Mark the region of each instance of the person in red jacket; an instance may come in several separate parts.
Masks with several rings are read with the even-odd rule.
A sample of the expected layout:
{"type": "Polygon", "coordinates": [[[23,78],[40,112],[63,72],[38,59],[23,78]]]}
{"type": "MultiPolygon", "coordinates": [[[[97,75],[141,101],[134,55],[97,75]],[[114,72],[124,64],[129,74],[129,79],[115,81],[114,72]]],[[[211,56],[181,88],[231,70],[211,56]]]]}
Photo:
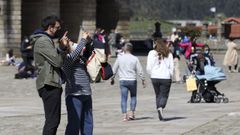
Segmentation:
{"type": "Polygon", "coordinates": [[[195,47],[193,48],[198,47],[203,47],[204,45],[205,44],[196,43],[196,38],[192,37],[191,36],[190,42],[183,43],[179,43],[178,45],[183,48],[186,49],[185,54],[184,54],[186,59],[189,59],[192,51],[192,47],[195,47]]]}

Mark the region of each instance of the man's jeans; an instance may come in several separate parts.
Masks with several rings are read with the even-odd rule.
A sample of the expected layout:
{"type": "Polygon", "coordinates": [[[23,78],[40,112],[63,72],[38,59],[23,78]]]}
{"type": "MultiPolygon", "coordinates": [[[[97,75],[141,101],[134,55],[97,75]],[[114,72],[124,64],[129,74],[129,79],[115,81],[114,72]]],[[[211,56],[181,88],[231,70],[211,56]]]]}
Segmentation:
{"type": "Polygon", "coordinates": [[[68,123],[66,128],[65,135],[80,135],[80,131],[81,133],[81,135],[92,135],[93,133],[93,124],[92,105],[92,99],[91,95],[87,95],[73,96],[69,95],[66,99],[66,103],[68,116],[68,123]]]}
{"type": "Polygon", "coordinates": [[[128,94],[128,90],[130,91],[130,95],[131,99],[130,106],[131,111],[135,111],[136,106],[137,102],[137,97],[136,99],[137,93],[137,81],[135,80],[120,80],[121,97],[121,105],[122,113],[126,113],[127,111],[127,104],[128,94]]]}

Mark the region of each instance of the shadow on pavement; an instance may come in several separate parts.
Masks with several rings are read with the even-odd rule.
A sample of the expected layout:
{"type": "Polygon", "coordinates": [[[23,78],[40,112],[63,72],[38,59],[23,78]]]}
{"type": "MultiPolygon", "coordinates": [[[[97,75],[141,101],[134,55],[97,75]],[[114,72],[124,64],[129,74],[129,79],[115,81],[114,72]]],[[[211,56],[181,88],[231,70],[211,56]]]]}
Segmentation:
{"type": "Polygon", "coordinates": [[[167,117],[169,118],[164,118],[164,121],[169,121],[182,119],[186,119],[186,117],[167,117]]]}
{"type": "Polygon", "coordinates": [[[152,117],[138,117],[140,118],[135,118],[135,120],[142,120],[151,119],[155,119],[152,117]]]}

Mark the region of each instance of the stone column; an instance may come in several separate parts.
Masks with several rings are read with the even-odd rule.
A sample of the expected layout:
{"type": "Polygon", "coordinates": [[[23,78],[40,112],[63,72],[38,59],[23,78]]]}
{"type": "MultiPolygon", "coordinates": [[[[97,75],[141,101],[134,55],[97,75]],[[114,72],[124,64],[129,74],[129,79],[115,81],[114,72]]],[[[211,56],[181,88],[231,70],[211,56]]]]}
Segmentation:
{"type": "Polygon", "coordinates": [[[130,1],[128,0],[118,0],[119,6],[119,20],[116,28],[117,32],[122,33],[124,37],[125,38],[129,38],[129,29],[130,13],[130,9],[129,4],[130,6],[130,1]]]}
{"type": "Polygon", "coordinates": [[[221,36],[222,32],[221,29],[222,31],[221,19],[222,17],[219,13],[217,16],[217,39],[219,43],[222,39],[222,34],[221,36]]]}
{"type": "Polygon", "coordinates": [[[6,27],[7,22],[6,19],[7,21],[6,9],[7,1],[5,0],[0,0],[0,9],[1,7],[0,14],[0,51],[1,49],[0,53],[0,57],[3,57],[3,52],[7,52],[5,50],[5,46],[7,43],[7,28],[6,30],[7,25],[6,27]]]}
{"type": "Polygon", "coordinates": [[[45,0],[44,4],[46,8],[46,10],[44,10],[44,14],[45,16],[54,15],[60,16],[60,0],[45,0]]]}
{"type": "Polygon", "coordinates": [[[82,21],[81,26],[79,26],[79,30],[80,30],[79,32],[78,41],[80,40],[81,36],[82,29],[81,31],[80,27],[81,27],[85,29],[83,30],[91,33],[95,33],[94,32],[96,28],[96,0],[83,0],[81,1],[83,6],[82,7],[82,14],[81,12],[82,17],[82,21]]]}
{"type": "Polygon", "coordinates": [[[1,9],[0,16],[0,46],[1,52],[0,57],[5,55],[8,49],[14,49],[14,53],[15,55],[19,55],[19,48],[21,40],[21,1],[19,0],[0,0],[0,5],[1,9]]]}
{"type": "Polygon", "coordinates": [[[208,24],[209,26],[208,22],[204,22],[203,25],[203,29],[201,35],[202,33],[202,37],[206,39],[208,34],[208,24]]]}
{"type": "Polygon", "coordinates": [[[82,18],[83,17],[82,25],[85,30],[89,32],[94,32],[94,31],[96,28],[96,0],[82,0],[82,4],[84,5],[83,8],[82,18]]]}

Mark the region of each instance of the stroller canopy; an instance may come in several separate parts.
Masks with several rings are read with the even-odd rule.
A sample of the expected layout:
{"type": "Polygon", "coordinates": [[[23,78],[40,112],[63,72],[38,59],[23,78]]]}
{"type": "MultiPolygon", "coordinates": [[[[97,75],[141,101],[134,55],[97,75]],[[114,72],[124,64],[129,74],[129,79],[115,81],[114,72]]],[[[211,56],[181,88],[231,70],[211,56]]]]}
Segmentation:
{"type": "Polygon", "coordinates": [[[203,75],[197,75],[197,78],[200,79],[206,79],[208,81],[222,80],[226,80],[226,77],[222,68],[220,67],[218,67],[207,65],[205,66],[204,67],[205,74],[203,75]]]}

